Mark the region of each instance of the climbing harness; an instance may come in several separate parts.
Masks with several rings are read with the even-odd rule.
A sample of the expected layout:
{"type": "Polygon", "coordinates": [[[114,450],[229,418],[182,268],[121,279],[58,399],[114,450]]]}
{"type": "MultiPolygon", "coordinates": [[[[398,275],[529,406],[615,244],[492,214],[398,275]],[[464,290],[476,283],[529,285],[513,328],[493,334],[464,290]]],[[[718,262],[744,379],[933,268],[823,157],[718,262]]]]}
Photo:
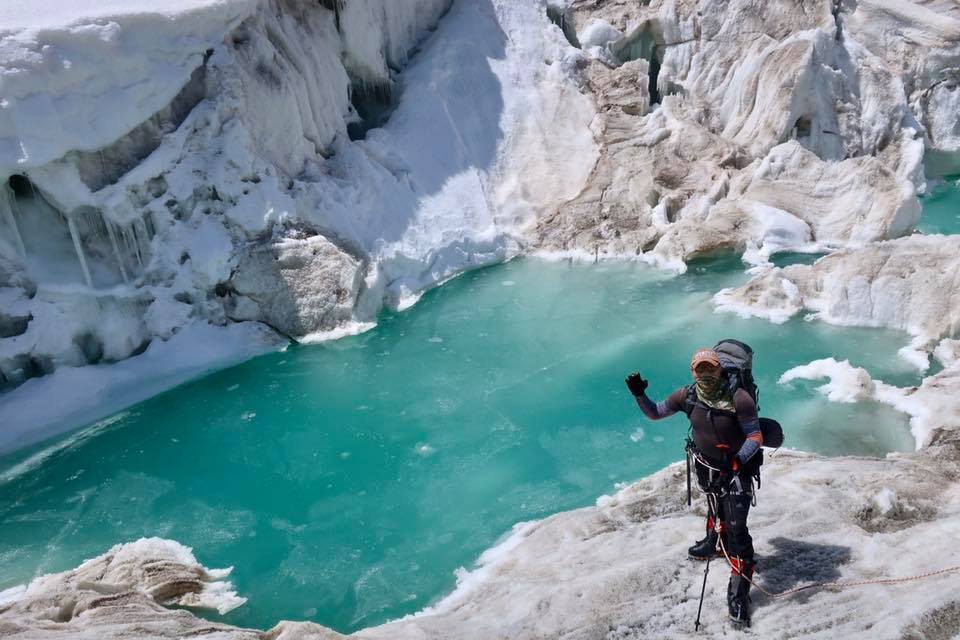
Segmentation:
{"type": "MultiPolygon", "coordinates": [[[[708,470],[708,487],[715,487],[718,481],[731,475],[730,473],[710,464],[706,460],[698,451],[690,438],[687,438],[687,483],[688,507],[691,503],[690,468],[690,460],[708,470]]],[[[732,493],[744,493],[743,480],[740,474],[733,473],[731,483],[737,490],[732,493]]],[[[755,476],[750,476],[748,480],[750,484],[748,491],[751,495],[751,506],[756,506],[756,493],[753,489],[754,477],[757,481],[757,488],[759,488],[759,474],[755,476]]],[[[718,492],[714,490],[704,490],[708,494],[718,492]]]]}

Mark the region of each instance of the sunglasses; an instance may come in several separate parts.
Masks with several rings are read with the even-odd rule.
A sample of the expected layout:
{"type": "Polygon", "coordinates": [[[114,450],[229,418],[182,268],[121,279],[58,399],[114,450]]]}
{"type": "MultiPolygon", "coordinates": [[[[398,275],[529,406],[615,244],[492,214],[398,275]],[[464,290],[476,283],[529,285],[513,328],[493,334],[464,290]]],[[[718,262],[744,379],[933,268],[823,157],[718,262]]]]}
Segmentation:
{"type": "Polygon", "coordinates": [[[694,373],[700,374],[707,373],[718,373],[722,369],[718,366],[710,363],[704,362],[696,365],[693,369],[694,373]]]}

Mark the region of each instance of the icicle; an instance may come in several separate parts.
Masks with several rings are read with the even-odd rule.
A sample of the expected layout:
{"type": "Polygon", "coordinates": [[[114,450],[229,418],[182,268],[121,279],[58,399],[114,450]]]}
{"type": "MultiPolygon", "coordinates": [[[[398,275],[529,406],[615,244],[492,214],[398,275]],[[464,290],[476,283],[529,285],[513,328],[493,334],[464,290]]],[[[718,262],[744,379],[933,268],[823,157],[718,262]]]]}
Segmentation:
{"type": "Polygon", "coordinates": [[[120,241],[122,248],[123,256],[129,257],[133,252],[129,236],[129,228],[125,225],[117,225],[120,233],[120,241]]]}
{"type": "Polygon", "coordinates": [[[132,242],[134,250],[141,272],[144,270],[144,265],[143,258],[141,254],[141,247],[137,231],[135,224],[131,224],[130,228],[133,238],[132,242]]]}
{"type": "Polygon", "coordinates": [[[151,237],[148,231],[147,226],[142,217],[140,217],[135,221],[138,222],[142,230],[142,234],[139,236],[143,243],[142,254],[146,256],[146,260],[149,261],[150,251],[150,245],[151,237]]]}
{"type": "Polygon", "coordinates": [[[67,217],[68,225],[75,249],[83,271],[86,282],[88,287],[93,288],[92,280],[81,245],[79,235],[76,228],[76,225],[72,217],[67,217]]]}
{"type": "Polygon", "coordinates": [[[111,222],[105,219],[104,221],[107,231],[123,280],[125,284],[129,284],[129,279],[126,270],[118,245],[113,227],[111,222]]]}
{"type": "Polygon", "coordinates": [[[22,237],[19,231],[15,215],[13,211],[14,201],[5,193],[6,202],[0,208],[2,208],[8,223],[12,229],[14,238],[19,252],[22,259],[26,259],[26,252],[22,237]]]}

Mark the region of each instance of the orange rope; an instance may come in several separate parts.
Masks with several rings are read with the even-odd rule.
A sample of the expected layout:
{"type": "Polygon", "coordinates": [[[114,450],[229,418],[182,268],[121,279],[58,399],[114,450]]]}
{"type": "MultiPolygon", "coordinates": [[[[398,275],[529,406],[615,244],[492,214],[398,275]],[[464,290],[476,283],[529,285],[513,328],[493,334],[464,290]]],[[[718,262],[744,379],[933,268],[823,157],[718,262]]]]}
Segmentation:
{"type": "MultiPolygon", "coordinates": [[[[725,547],[723,537],[719,535],[720,519],[715,516],[714,521],[720,547],[727,562],[731,569],[746,580],[752,586],[769,597],[776,598],[786,597],[802,591],[817,588],[841,589],[876,584],[895,584],[929,578],[948,573],[960,571],[959,565],[915,575],[896,578],[882,578],[867,580],[842,582],[838,581],[813,583],[781,592],[771,592],[758,585],[750,578],[743,574],[734,565],[725,547]]],[[[708,504],[708,509],[716,513],[717,509],[713,502],[719,498],[707,492],[708,504]]],[[[718,470],[705,463],[699,456],[695,456],[696,462],[708,468],[718,470]]]]}
{"type": "Polygon", "coordinates": [[[758,585],[750,578],[743,574],[734,565],[726,550],[723,538],[718,536],[720,547],[726,560],[733,571],[745,579],[750,584],[761,592],[770,597],[775,598],[785,597],[806,590],[816,588],[825,588],[840,589],[875,584],[893,584],[923,579],[956,571],[960,571],[960,565],[950,567],[921,574],[896,578],[882,578],[869,580],[842,582],[823,582],[813,583],[778,593],[771,592],[758,585]]]}

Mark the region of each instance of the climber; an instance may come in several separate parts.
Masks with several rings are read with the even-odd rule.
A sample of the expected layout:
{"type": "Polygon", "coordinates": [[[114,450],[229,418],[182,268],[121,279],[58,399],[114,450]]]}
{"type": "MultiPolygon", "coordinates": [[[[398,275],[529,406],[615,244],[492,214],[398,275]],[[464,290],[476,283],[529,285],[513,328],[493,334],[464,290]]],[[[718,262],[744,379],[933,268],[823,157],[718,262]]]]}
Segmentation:
{"type": "Polygon", "coordinates": [[[753,497],[753,479],[758,478],[762,455],[757,455],[763,444],[752,374],[752,352],[747,345],[734,341],[723,341],[713,349],[700,349],[692,356],[691,367],[694,384],[680,388],[663,401],[655,403],[645,395],[648,383],[637,371],[627,376],[626,383],[644,414],[653,421],[684,411],[691,424],[692,440],[688,438],[688,451],[692,451],[699,487],[709,495],[708,504],[716,504],[716,512],[707,515],[706,536],[688,549],[689,557],[701,561],[722,553],[717,544],[721,542],[732,567],[727,596],[730,619],[737,625],[749,626],[749,590],[754,568],[754,551],[746,520],[753,497]],[[748,359],[745,367],[730,366],[729,359],[722,365],[717,350],[730,345],[739,353],[745,348],[748,359]]]}

